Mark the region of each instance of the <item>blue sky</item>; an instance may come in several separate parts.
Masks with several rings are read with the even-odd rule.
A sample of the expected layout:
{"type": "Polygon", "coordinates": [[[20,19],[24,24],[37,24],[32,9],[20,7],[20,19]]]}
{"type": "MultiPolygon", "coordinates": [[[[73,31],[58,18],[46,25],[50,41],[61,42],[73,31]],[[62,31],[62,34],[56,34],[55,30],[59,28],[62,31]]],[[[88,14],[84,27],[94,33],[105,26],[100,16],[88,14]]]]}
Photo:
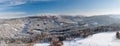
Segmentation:
{"type": "Polygon", "coordinates": [[[96,15],[111,14],[119,14],[120,12],[120,5],[119,7],[120,3],[120,0],[0,0],[0,16],[4,18],[4,17],[8,18],[6,17],[16,17],[27,16],[34,15],[49,14],[65,14],[70,15],[68,14],[72,15],[70,14],[75,15],[96,15]]]}

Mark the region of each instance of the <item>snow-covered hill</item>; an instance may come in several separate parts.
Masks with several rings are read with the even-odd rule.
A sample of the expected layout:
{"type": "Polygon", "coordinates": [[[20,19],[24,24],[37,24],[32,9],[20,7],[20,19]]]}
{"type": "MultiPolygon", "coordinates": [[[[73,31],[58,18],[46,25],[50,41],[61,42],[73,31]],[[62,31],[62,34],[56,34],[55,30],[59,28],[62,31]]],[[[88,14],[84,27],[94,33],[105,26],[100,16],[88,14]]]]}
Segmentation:
{"type": "Polygon", "coordinates": [[[88,17],[82,16],[66,16],[63,15],[59,16],[34,16],[21,18],[7,19],[0,19],[0,41],[5,41],[7,43],[30,43],[34,42],[38,43],[45,42],[50,42],[50,40],[54,37],[62,37],[66,38],[63,40],[71,40],[78,37],[83,38],[87,37],[87,36],[96,34],[97,33],[104,32],[119,31],[120,29],[120,23],[119,21],[120,19],[113,17],[104,15],[102,16],[92,16],[88,17]]]}
{"type": "MultiPolygon", "coordinates": [[[[92,36],[90,36],[84,39],[79,38],[78,40],[78,38],[72,41],[64,41],[64,45],[62,46],[120,46],[120,40],[115,38],[115,32],[102,32],[104,33],[99,33],[95,34],[92,36]]],[[[48,43],[39,43],[37,44],[33,45],[35,46],[48,46],[50,44],[48,43]]]]}

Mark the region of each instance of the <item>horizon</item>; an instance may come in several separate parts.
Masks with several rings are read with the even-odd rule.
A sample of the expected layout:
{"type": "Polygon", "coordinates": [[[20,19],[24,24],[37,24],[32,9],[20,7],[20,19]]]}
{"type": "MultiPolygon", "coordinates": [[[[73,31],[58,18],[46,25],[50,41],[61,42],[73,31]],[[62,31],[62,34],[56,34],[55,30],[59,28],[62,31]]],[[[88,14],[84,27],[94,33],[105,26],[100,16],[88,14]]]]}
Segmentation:
{"type": "Polygon", "coordinates": [[[76,16],[83,17],[87,17],[100,16],[109,16],[115,18],[120,18],[120,14],[110,14],[98,15],[89,15],[91,16],[85,15],[70,15],[66,14],[68,15],[58,14],[41,14],[37,15],[32,15],[26,16],[14,17],[4,17],[0,18],[1,19],[12,19],[23,18],[30,17],[39,16],[37,17],[42,16],[49,16],[47,17],[52,16],[57,16],[55,17],[60,16],[71,16],[75,17],[76,16]]]}

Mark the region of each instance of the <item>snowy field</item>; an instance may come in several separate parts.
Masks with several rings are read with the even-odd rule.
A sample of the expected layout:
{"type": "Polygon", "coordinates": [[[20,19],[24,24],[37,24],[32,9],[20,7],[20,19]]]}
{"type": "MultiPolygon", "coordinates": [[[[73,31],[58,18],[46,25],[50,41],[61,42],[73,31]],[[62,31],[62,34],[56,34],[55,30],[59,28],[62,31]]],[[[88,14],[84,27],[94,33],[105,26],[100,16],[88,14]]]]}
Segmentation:
{"type": "MultiPolygon", "coordinates": [[[[120,46],[120,40],[119,40],[115,38],[115,33],[117,32],[109,32],[105,33],[101,33],[95,34],[94,35],[84,39],[77,39],[73,41],[64,41],[64,45],[62,46],[120,46]]],[[[49,43],[42,43],[40,44],[36,44],[33,46],[49,46],[49,43]]]]}

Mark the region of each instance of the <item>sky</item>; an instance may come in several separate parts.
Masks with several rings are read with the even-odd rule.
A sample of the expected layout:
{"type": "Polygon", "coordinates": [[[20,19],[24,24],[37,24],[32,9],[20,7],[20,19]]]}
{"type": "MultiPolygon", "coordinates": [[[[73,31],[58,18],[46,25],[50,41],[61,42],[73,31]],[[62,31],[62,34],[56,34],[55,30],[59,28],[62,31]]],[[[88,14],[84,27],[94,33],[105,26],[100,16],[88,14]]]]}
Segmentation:
{"type": "Polygon", "coordinates": [[[120,0],[0,0],[0,18],[6,18],[21,17],[26,16],[37,15],[52,14],[67,15],[87,15],[85,16],[97,15],[112,14],[120,14],[120,0]]]}

